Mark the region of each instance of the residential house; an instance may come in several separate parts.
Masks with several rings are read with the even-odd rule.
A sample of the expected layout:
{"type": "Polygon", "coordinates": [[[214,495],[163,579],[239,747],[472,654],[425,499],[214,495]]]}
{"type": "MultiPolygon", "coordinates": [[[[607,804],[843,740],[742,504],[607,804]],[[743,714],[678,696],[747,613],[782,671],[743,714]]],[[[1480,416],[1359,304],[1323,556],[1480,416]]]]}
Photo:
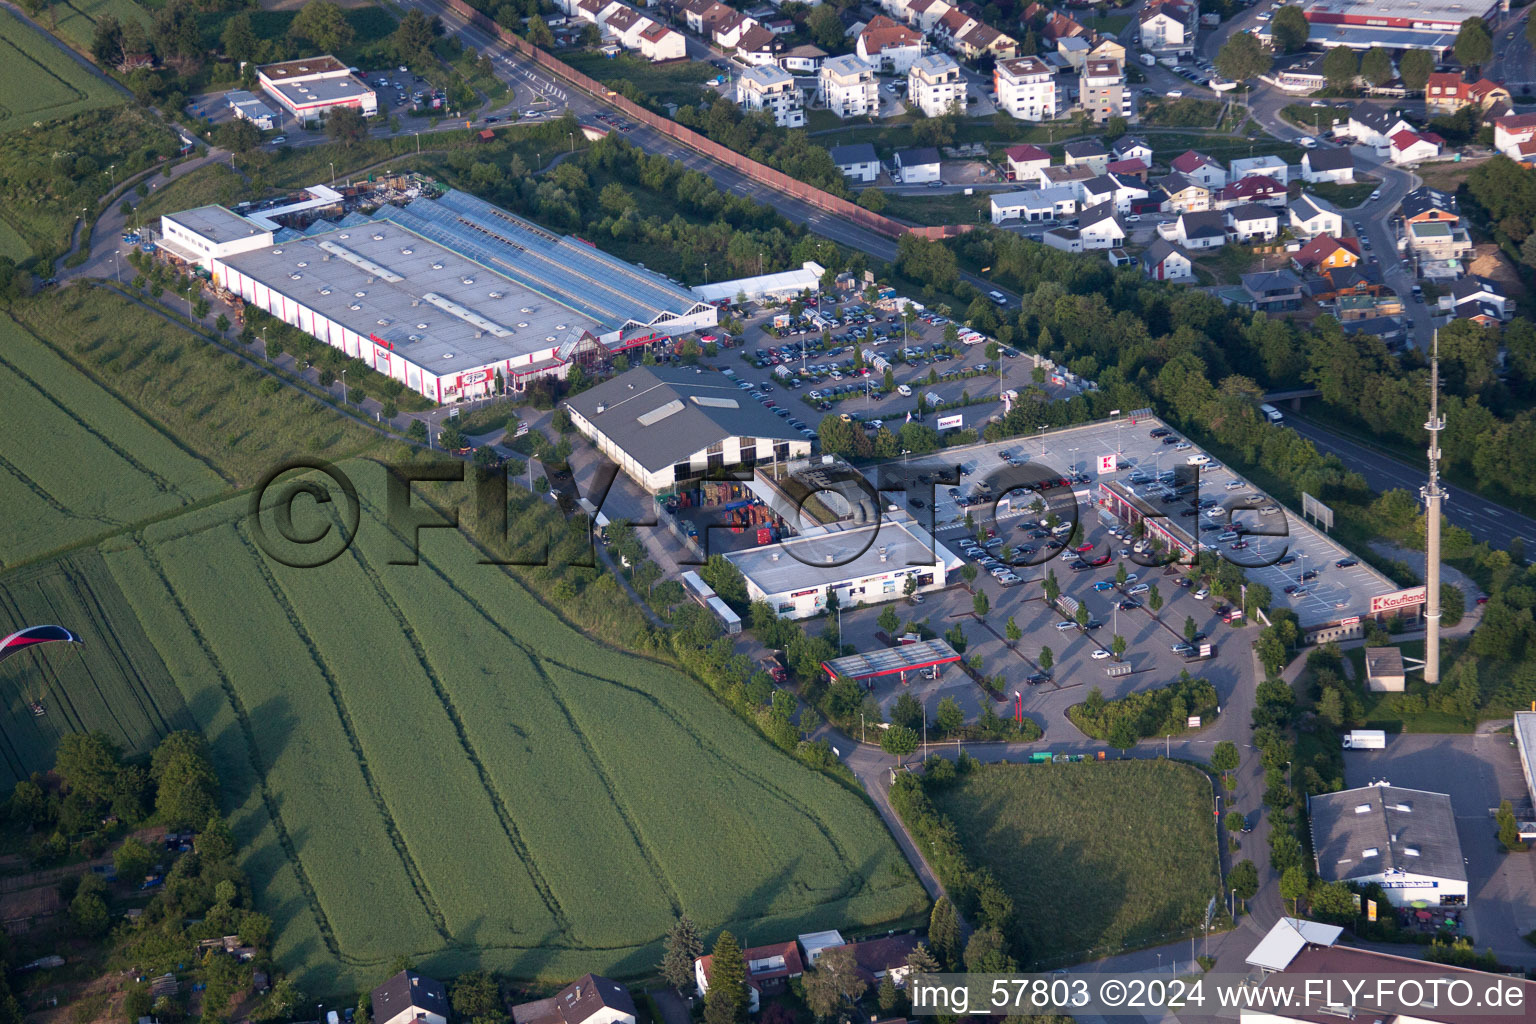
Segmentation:
{"type": "Polygon", "coordinates": [[[1466,106],[1474,106],[1480,111],[1486,111],[1499,104],[1508,105],[1513,101],[1509,90],[1502,85],[1484,78],[1475,83],[1467,83],[1458,73],[1432,73],[1427,81],[1424,93],[1427,113],[1432,116],[1442,114],[1453,114],[1466,106]]]}
{"type": "Polygon", "coordinates": [[[1513,318],[1514,306],[1500,285],[1488,278],[1477,275],[1469,275],[1454,281],[1448,293],[1439,297],[1439,310],[1451,313],[1453,317],[1475,319],[1480,316],[1490,317],[1489,322],[1500,322],[1513,318]]]}
{"type": "Polygon", "coordinates": [[[1163,205],[1163,212],[1175,213],[1202,212],[1210,209],[1211,194],[1209,189],[1177,173],[1172,173],[1158,180],[1157,184],[1162,187],[1168,198],[1163,205]]]}
{"type": "Polygon", "coordinates": [[[1213,193],[1211,204],[1214,209],[1226,209],[1248,203],[1256,203],[1278,207],[1285,204],[1288,193],[1286,186],[1264,175],[1251,175],[1213,193]]]}
{"type": "Polygon", "coordinates": [[[951,40],[951,49],[967,60],[974,60],[988,54],[996,59],[1009,59],[1018,55],[1018,42],[1011,37],[984,23],[978,22],[951,40]]]}
{"type": "Polygon", "coordinates": [[[1067,68],[1080,73],[1084,65],[1088,61],[1091,50],[1091,45],[1086,36],[1076,36],[1059,39],[1056,44],[1056,52],[1067,68]]]}
{"type": "MultiPolygon", "coordinates": [[[[803,964],[797,942],[790,941],[779,944],[748,948],[742,951],[747,970],[748,1010],[754,1013],[760,1008],[762,995],[774,995],[785,990],[790,980],[803,975],[803,964]]],[[[695,983],[700,997],[707,996],[712,954],[695,959],[695,983]]]]}
{"type": "Polygon", "coordinates": [[[1343,220],[1341,214],[1327,201],[1303,192],[1299,197],[1288,204],[1289,224],[1292,233],[1299,238],[1308,239],[1321,235],[1338,236],[1343,234],[1343,220]]]}
{"type": "Polygon", "coordinates": [[[941,179],[941,159],[938,150],[931,146],[897,151],[894,155],[894,164],[903,184],[916,184],[937,181],[941,179]]]}
{"type": "Polygon", "coordinates": [[[1189,255],[1176,244],[1164,239],[1157,238],[1142,256],[1143,271],[1152,279],[1173,282],[1189,281],[1194,279],[1193,262],[1189,255]]]}
{"type": "Polygon", "coordinates": [[[1106,173],[1110,154],[1099,140],[1091,138],[1068,143],[1064,148],[1064,163],[1066,167],[1086,166],[1095,175],[1106,173]]]}
{"type": "Polygon", "coordinates": [[[868,939],[851,944],[856,970],[871,989],[876,989],[888,976],[896,988],[903,988],[909,974],[908,958],[920,943],[919,937],[911,933],[903,935],[892,935],[868,939]]]}
{"type": "Polygon", "coordinates": [[[855,54],[844,54],[824,60],[819,72],[817,95],[818,100],[840,118],[858,117],[877,114],[879,107],[875,77],[870,67],[855,54]]]}
{"type": "Polygon", "coordinates": [[[1108,173],[1127,178],[1136,178],[1145,184],[1150,167],[1141,159],[1130,159],[1128,160],[1111,160],[1106,169],[1108,173]]]}
{"type": "Polygon", "coordinates": [[[1040,169],[1050,166],[1051,158],[1050,154],[1042,148],[1031,144],[1021,144],[1009,148],[1005,154],[1009,180],[1022,182],[1036,180],[1040,169]]]}
{"type": "Polygon", "coordinates": [[[762,66],[776,64],[780,41],[777,35],[762,25],[757,25],[742,33],[735,47],[735,56],[751,66],[762,66]]]}
{"type": "Polygon", "coordinates": [[[1458,223],[1445,221],[1420,221],[1405,225],[1409,248],[1422,260],[1448,262],[1458,260],[1471,251],[1473,245],[1467,229],[1458,223]]]}
{"type": "Polygon", "coordinates": [[[812,44],[803,44],[779,53],[777,61],[780,67],[793,74],[813,74],[819,71],[822,62],[827,56],[827,52],[812,44]]]}
{"type": "Polygon", "coordinates": [[[730,14],[718,20],[715,24],[711,33],[712,41],[718,46],[725,49],[731,49],[737,46],[743,34],[753,28],[758,27],[759,22],[742,12],[733,10],[730,14]]]}
{"type": "Polygon", "coordinates": [[[829,148],[829,155],[841,173],[853,183],[866,184],[874,182],[879,176],[881,171],[880,162],[872,143],[858,143],[829,148]]]}
{"type": "Polygon", "coordinates": [[[1408,329],[1402,318],[1381,317],[1373,319],[1353,321],[1343,326],[1343,333],[1353,335],[1368,335],[1377,338],[1390,349],[1395,348],[1405,342],[1408,336],[1408,329]]]}
{"type": "Polygon", "coordinates": [[[941,18],[953,9],[945,0],[911,0],[909,7],[910,14],[909,18],[918,30],[927,35],[931,34],[941,18]]]}
{"type": "Polygon", "coordinates": [[[1189,149],[1171,162],[1171,170],[1212,189],[1224,187],[1228,181],[1226,168],[1210,156],[1189,149]]]}
{"type": "Polygon", "coordinates": [[[680,32],[667,26],[654,22],[641,30],[639,48],[643,57],[654,62],[681,60],[686,56],[686,39],[680,32]]]}
{"type": "Polygon", "coordinates": [[[856,40],[855,51],[861,60],[874,69],[905,74],[926,51],[926,41],[922,34],[883,15],[875,15],[867,24],[856,40]]]}
{"type": "Polygon", "coordinates": [[[1261,156],[1257,157],[1235,159],[1231,161],[1229,181],[1236,182],[1250,176],[1264,176],[1272,179],[1282,185],[1287,185],[1289,181],[1289,166],[1284,159],[1276,156],[1261,156]]]}
{"type": "Polygon", "coordinates": [[[1055,48],[1061,39],[1088,36],[1088,30],[1070,16],[1061,12],[1052,12],[1040,30],[1040,38],[1047,47],[1055,48]]]}
{"type": "Polygon", "coordinates": [[[1172,225],[1160,225],[1159,233],[1168,232],[1163,236],[1176,241],[1187,250],[1191,251],[1225,246],[1227,239],[1227,220],[1225,214],[1217,211],[1183,212],[1172,225]]]}
{"type": "Polygon", "coordinates": [[[1529,161],[1536,151],[1536,114],[1506,115],[1494,120],[1494,148],[1506,156],[1518,161],[1529,161]]]}
{"type": "Polygon", "coordinates": [[[1148,189],[1136,178],[1123,178],[1105,173],[1082,183],[1082,201],[1085,206],[1092,206],[1106,202],[1113,203],[1116,212],[1123,215],[1132,213],[1134,204],[1148,197],[1148,189]]]}
{"type": "Polygon", "coordinates": [[[1095,34],[1092,38],[1092,47],[1088,54],[1088,59],[1107,59],[1114,60],[1125,66],[1127,53],[1126,47],[1117,41],[1114,36],[1095,34]]]}
{"type": "Polygon", "coordinates": [[[635,1024],[637,1010],[627,989],[613,980],[588,973],[551,997],[512,1006],[513,1024],[635,1024]]]}
{"type": "Polygon", "coordinates": [[[907,103],[920,108],[928,117],[937,117],[955,110],[964,111],[967,86],[957,62],[947,54],[931,53],[914,60],[907,73],[907,103]]]}
{"type": "Polygon", "coordinates": [[[1112,148],[1112,157],[1117,161],[1141,160],[1149,169],[1153,158],[1153,149],[1141,138],[1127,135],[1122,137],[1115,142],[1112,148]]]}
{"type": "Polygon", "coordinates": [[[1318,289],[1313,293],[1320,301],[1336,299],[1341,296],[1380,295],[1387,290],[1380,269],[1372,264],[1362,263],[1351,267],[1335,267],[1322,271],[1321,276],[1327,283],[1327,287],[1318,289]]]}
{"type": "Polygon", "coordinates": [[[936,22],[930,34],[937,44],[948,49],[953,49],[955,40],[975,26],[981,23],[979,19],[966,13],[958,7],[951,6],[936,22]]]}
{"type": "Polygon", "coordinates": [[[1360,264],[1359,241],[1354,238],[1335,238],[1324,234],[1315,237],[1293,256],[1293,262],[1298,269],[1304,271],[1312,270],[1320,272],[1340,267],[1352,267],[1360,264]]]}
{"type": "Polygon", "coordinates": [[[371,1005],[374,1024],[447,1024],[449,1005],[446,992],[442,983],[408,968],[399,972],[372,991],[371,1005]]]}
{"type": "Polygon", "coordinates": [[[1303,155],[1301,166],[1303,180],[1309,183],[1329,182],[1342,183],[1352,183],[1354,179],[1354,167],[1353,156],[1348,148],[1310,149],[1303,155]]]}
{"type": "Polygon", "coordinates": [[[1182,55],[1194,52],[1198,22],[1198,5],[1188,0],[1151,0],[1140,9],[1139,26],[1142,48],[1156,53],[1182,55]]]}
{"type": "Polygon", "coordinates": [[[803,955],[803,964],[808,967],[815,967],[822,953],[830,949],[838,948],[847,944],[840,932],[834,929],[811,933],[803,933],[796,937],[803,955]]]}
{"type": "Polygon", "coordinates": [[[736,82],[736,101],[744,110],[768,112],[773,118],[775,123],[782,127],[803,127],[805,123],[801,92],[795,84],[793,76],[775,65],[751,67],[741,73],[736,82]]]}
{"type": "Polygon", "coordinates": [[[1302,303],[1303,281],[1290,270],[1281,269],[1244,274],[1240,276],[1241,285],[1249,297],[1248,305],[1252,310],[1268,312],[1299,309],[1302,303]]]}
{"type": "Polygon", "coordinates": [[[1379,295],[1365,294],[1336,296],[1331,306],[1331,310],[1336,319],[1343,323],[1347,323],[1359,320],[1374,320],[1382,317],[1401,316],[1403,312],[1402,302],[1395,294],[1387,293],[1379,295]]]}
{"type": "Polygon", "coordinates": [[[1400,165],[1413,164],[1439,156],[1444,140],[1433,132],[1414,132],[1405,130],[1394,134],[1390,141],[1390,159],[1392,163],[1400,165]]]}
{"type": "Polygon", "coordinates": [[[1031,121],[1046,121],[1056,119],[1058,112],[1057,91],[1053,70],[1036,56],[1022,56],[1013,59],[998,61],[994,68],[994,83],[998,106],[1014,118],[1031,121]]]}
{"type": "Polygon", "coordinates": [[[1488,303],[1476,301],[1459,304],[1452,314],[1452,319],[1469,320],[1483,327],[1495,326],[1503,321],[1498,307],[1488,303]]]}
{"type": "Polygon", "coordinates": [[[1113,60],[1088,60],[1083,66],[1079,81],[1079,104],[1095,123],[1102,123],[1113,117],[1121,117],[1128,121],[1134,117],[1133,94],[1126,88],[1121,63],[1113,60]]]}
{"type": "Polygon", "coordinates": [[[1113,202],[1106,202],[1090,207],[1086,207],[1080,211],[1078,229],[1082,239],[1082,250],[1108,249],[1122,244],[1126,236],[1124,229],[1118,218],[1113,202]]]}
{"type": "Polygon", "coordinates": [[[1425,186],[1421,186],[1405,195],[1400,205],[1400,214],[1405,224],[1432,222],[1459,223],[1458,201],[1453,194],[1425,186]]]}
{"type": "Polygon", "coordinates": [[[1272,207],[1253,203],[1249,203],[1231,208],[1225,211],[1233,237],[1240,242],[1271,241],[1279,234],[1279,213],[1272,207]]]}
{"type": "Polygon", "coordinates": [[[762,26],[775,35],[787,35],[793,33],[795,26],[794,20],[785,16],[761,21],[762,26]]]}
{"type": "Polygon", "coordinates": [[[1345,127],[1340,134],[1346,134],[1357,143],[1383,150],[1387,148],[1393,135],[1402,130],[1413,131],[1413,125],[1396,113],[1371,104],[1359,104],[1353,109],[1345,127]]]}
{"type": "Polygon", "coordinates": [[[1074,166],[1053,166],[1041,168],[1039,172],[1039,184],[1044,188],[1063,186],[1070,187],[1080,196],[1082,183],[1096,176],[1091,166],[1085,163],[1074,166]]]}
{"type": "Polygon", "coordinates": [[[994,225],[1009,220],[1021,220],[1027,222],[1037,222],[1050,221],[1072,216],[1079,209],[1080,199],[1077,189],[1069,186],[1048,187],[1003,194],[991,194],[991,219],[994,225]]]}
{"type": "Polygon", "coordinates": [[[732,16],[736,13],[733,9],[715,0],[686,0],[679,7],[689,30],[697,35],[712,37],[716,24],[732,16]]]}

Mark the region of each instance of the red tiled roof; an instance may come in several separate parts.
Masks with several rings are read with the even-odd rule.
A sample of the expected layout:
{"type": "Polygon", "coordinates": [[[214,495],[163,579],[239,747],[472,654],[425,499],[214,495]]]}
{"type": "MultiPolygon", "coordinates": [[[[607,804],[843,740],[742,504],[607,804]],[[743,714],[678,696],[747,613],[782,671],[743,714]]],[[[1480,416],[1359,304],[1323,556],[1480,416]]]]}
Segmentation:
{"type": "Polygon", "coordinates": [[[1520,115],[1511,115],[1495,119],[1495,126],[1501,128],[1507,132],[1519,132],[1536,128],[1536,114],[1524,114],[1520,115]]]}
{"type": "Polygon", "coordinates": [[[1220,166],[1214,159],[1204,154],[1199,153],[1193,150],[1189,150],[1177,157],[1171,164],[1172,169],[1184,174],[1189,174],[1203,166],[1220,166]]]}
{"type": "MultiPolygon", "coordinates": [[[[797,942],[793,940],[779,944],[742,949],[742,956],[748,967],[746,983],[756,989],[764,981],[801,975],[804,969],[797,942]],[[751,968],[751,963],[756,960],[767,960],[776,957],[783,957],[784,967],[754,972],[751,968]]],[[[698,958],[706,983],[710,977],[712,958],[712,954],[698,958]]]]}
{"type": "Polygon", "coordinates": [[[877,15],[868,22],[860,37],[866,53],[877,54],[888,48],[909,46],[921,44],[923,36],[919,33],[898,23],[884,15],[877,15]]]}
{"type": "Polygon", "coordinates": [[[1145,162],[1138,158],[1123,160],[1113,161],[1108,164],[1106,168],[1107,173],[1114,174],[1141,174],[1146,172],[1150,169],[1145,162]]]}
{"type": "Polygon", "coordinates": [[[1008,159],[1015,162],[1022,162],[1043,160],[1050,161],[1050,154],[1042,148],[1031,144],[1022,144],[1010,148],[1005,152],[1008,159]]]}

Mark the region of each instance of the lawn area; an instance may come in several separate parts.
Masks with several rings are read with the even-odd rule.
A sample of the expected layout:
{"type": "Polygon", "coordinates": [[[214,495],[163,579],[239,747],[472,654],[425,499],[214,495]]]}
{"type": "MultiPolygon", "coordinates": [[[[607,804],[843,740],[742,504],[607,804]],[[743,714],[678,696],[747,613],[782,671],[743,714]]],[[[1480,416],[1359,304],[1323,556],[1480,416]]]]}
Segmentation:
{"type": "Polygon", "coordinates": [[[953,786],[929,790],[937,809],[952,820],[970,862],[990,868],[1016,903],[1017,942],[1029,950],[1032,968],[1057,966],[1176,939],[1201,929],[1208,900],[1221,893],[1210,781],[1193,767],[1162,761],[1133,761],[1056,765],[989,765],[965,776],[953,786]]]}
{"type": "Polygon", "coordinates": [[[54,121],[94,108],[123,104],[127,97],[91,75],[70,56],[7,11],[0,11],[0,96],[5,97],[0,109],[0,132],[13,132],[30,127],[34,121],[54,121]]]}
{"type": "Polygon", "coordinates": [[[1349,106],[1328,106],[1314,107],[1307,103],[1292,103],[1283,108],[1282,115],[1293,123],[1310,130],[1316,135],[1326,134],[1336,121],[1345,122],[1350,116],[1353,109],[1349,106]]]}
{"type": "Polygon", "coordinates": [[[6,410],[7,440],[0,462],[0,507],[6,509],[7,528],[0,537],[0,567],[11,566],[55,550],[122,529],[128,524],[166,514],[221,492],[227,485],[215,470],[97,382],[81,376],[71,364],[26,327],[7,317],[0,320],[0,406],[6,410]]]}
{"type": "MultiPolygon", "coordinates": [[[[244,496],[185,513],[104,545],[104,558],[211,742],[258,904],[276,920],[276,958],[311,998],[356,992],[405,949],[426,972],[443,975],[481,966],[518,978],[549,981],[591,970],[622,978],[652,975],[666,928],[683,911],[708,934],[727,926],[750,943],[830,926],[860,931],[909,922],[927,911],[927,898],[876,816],[856,793],[788,759],[676,669],[600,645],[536,601],[512,571],[487,565],[461,535],[424,538],[419,566],[397,567],[401,543],[384,521],[384,469],[355,459],[340,466],[359,487],[363,519],[346,554],[319,569],[289,569],[264,555],[252,539],[244,496]]],[[[319,526],[311,506],[295,513],[296,533],[319,526]]]]}
{"type": "Polygon", "coordinates": [[[30,247],[20,233],[6,221],[0,219],[0,256],[8,257],[17,262],[24,260],[30,252],[30,247]]]}
{"type": "MultiPolygon", "coordinates": [[[[1353,678],[1347,681],[1364,705],[1364,728],[1407,733],[1469,733],[1475,730],[1476,722],[1447,712],[1424,709],[1422,697],[1432,689],[1419,678],[1410,677],[1405,694],[1369,692],[1365,682],[1364,648],[1353,648],[1342,653],[1353,669],[1353,678]],[[1409,709],[1403,709],[1404,697],[1409,698],[1409,709]]],[[[1416,640],[1392,644],[1400,648],[1405,658],[1423,660],[1424,641],[1416,640]]],[[[1465,644],[1459,640],[1443,643],[1443,663],[1449,668],[1465,644]]]]}
{"type": "Polygon", "coordinates": [[[935,225],[977,223],[990,223],[990,195],[993,190],[984,191],[979,189],[968,197],[960,192],[911,195],[887,194],[887,202],[883,211],[884,215],[920,225],[935,225]]]}
{"type": "Polygon", "coordinates": [[[1080,24],[1089,29],[1102,33],[1111,33],[1119,38],[1132,19],[1132,14],[1104,14],[1080,19],[1080,24]]]}
{"type": "MultiPolygon", "coordinates": [[[[246,198],[257,198],[249,195],[250,188],[237,173],[225,164],[214,163],[206,165],[179,178],[156,188],[135,207],[138,224],[148,224],[157,220],[162,214],[178,212],[209,204],[231,205],[246,198]]],[[[137,199],[137,195],[130,195],[130,201],[137,199]]]]}
{"type": "Polygon", "coordinates": [[[1221,284],[1239,284],[1241,275],[1261,268],[1261,258],[1247,247],[1236,245],[1227,245],[1205,253],[1196,259],[1196,264],[1210,272],[1214,281],[1221,284]]]}
{"type": "Polygon", "coordinates": [[[1193,132],[1152,132],[1144,136],[1154,150],[1154,159],[1165,164],[1191,148],[1223,162],[1236,158],[1273,155],[1281,157],[1289,163],[1298,163],[1304,151],[1298,146],[1281,143],[1271,138],[1263,137],[1252,143],[1245,138],[1212,136],[1193,132]]]}
{"type": "MultiPolygon", "coordinates": [[[[50,389],[54,380],[67,380],[81,395],[108,392],[129,410],[148,421],[143,437],[123,446],[140,459],[148,459],[144,447],[159,431],[162,445],[174,445],[189,461],[222,480],[224,486],[252,484],[274,464],[299,453],[322,458],[344,457],[375,444],[376,436],[359,425],[340,418],[313,399],[285,387],[269,394],[261,384],[266,378],[254,368],[243,368],[204,340],[104,288],[80,285],[19,304],[13,312],[21,324],[42,340],[60,367],[53,376],[38,374],[33,378],[50,389]]],[[[99,429],[104,443],[126,440],[118,428],[103,424],[99,429]]],[[[188,470],[183,488],[206,492],[201,476],[188,470]]],[[[73,463],[77,476],[81,463],[77,456],[73,463]]]]}
{"type": "Polygon", "coordinates": [[[1379,185],[1377,181],[1357,181],[1349,184],[1326,182],[1321,182],[1305,186],[1308,190],[1331,203],[1341,210],[1348,210],[1362,204],[1379,185]]]}
{"type": "Polygon", "coordinates": [[[658,65],[626,54],[611,59],[591,50],[561,54],[561,59],[574,68],[602,82],[627,81],[643,93],[652,96],[660,103],[694,104],[705,94],[703,84],[721,73],[704,62],[682,61],[658,65]]]}

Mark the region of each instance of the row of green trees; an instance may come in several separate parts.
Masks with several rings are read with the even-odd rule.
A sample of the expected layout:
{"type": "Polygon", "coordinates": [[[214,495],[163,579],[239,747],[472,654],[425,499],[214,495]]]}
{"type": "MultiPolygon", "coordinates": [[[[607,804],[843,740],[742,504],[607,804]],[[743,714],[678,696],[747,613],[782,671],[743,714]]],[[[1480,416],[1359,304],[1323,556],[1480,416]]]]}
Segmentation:
{"type": "Polygon", "coordinates": [[[1187,719],[1191,716],[1200,716],[1203,725],[1208,725],[1216,715],[1219,699],[1214,686],[1206,680],[1193,677],[1183,670],[1178,680],[1166,686],[1132,693],[1116,700],[1107,700],[1097,686],[1093,687],[1082,704],[1072,706],[1068,713],[1072,722],[1087,735],[1107,742],[1121,749],[1128,749],[1143,737],[1181,734],[1187,730],[1187,719]]]}

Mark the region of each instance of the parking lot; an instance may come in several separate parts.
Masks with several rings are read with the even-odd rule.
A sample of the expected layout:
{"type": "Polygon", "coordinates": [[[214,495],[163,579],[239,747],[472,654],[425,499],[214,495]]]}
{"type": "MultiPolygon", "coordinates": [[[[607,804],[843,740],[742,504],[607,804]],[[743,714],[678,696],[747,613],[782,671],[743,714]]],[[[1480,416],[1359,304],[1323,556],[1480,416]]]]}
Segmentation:
{"type": "MultiPolygon", "coordinates": [[[[975,533],[964,519],[996,532],[994,556],[1013,546],[1016,576],[1063,554],[1035,521],[1053,514],[1063,521],[1082,517],[1085,527],[1113,519],[1101,504],[1106,492],[1100,485],[1109,480],[1134,492],[1166,526],[1244,568],[1247,580],[1270,588],[1273,607],[1290,607],[1304,628],[1367,613],[1371,597],[1400,589],[1308,522],[1272,500],[1239,475],[1212,460],[1203,465],[1191,465],[1191,460],[1209,457],[1153,416],[1130,417],[1043,434],[1038,438],[960,448],[910,461],[905,502],[909,510],[948,544],[975,533]],[[1020,489],[1039,480],[1069,481],[1069,485],[1030,490],[1020,489]],[[1099,475],[1097,462],[1100,455],[1114,455],[1114,471],[1099,475]],[[1172,473],[1168,488],[1155,491],[1157,475],[1172,473]]],[[[1130,538],[1112,538],[1106,530],[1081,538],[1094,546],[1084,554],[1087,561],[1108,556],[1147,566],[1153,557],[1134,551],[1130,538]]]]}
{"type": "Polygon", "coordinates": [[[1536,928],[1536,862],[1529,856],[1503,854],[1496,839],[1496,825],[1491,814],[1505,798],[1518,808],[1529,802],[1517,751],[1509,734],[1488,731],[1473,735],[1389,735],[1385,749],[1344,752],[1345,780],[1348,787],[1360,787],[1383,779],[1395,786],[1448,794],[1451,800],[1469,881],[1467,922],[1478,949],[1492,948],[1504,963],[1529,965],[1536,961],[1536,951],[1521,937],[1536,928]]]}

